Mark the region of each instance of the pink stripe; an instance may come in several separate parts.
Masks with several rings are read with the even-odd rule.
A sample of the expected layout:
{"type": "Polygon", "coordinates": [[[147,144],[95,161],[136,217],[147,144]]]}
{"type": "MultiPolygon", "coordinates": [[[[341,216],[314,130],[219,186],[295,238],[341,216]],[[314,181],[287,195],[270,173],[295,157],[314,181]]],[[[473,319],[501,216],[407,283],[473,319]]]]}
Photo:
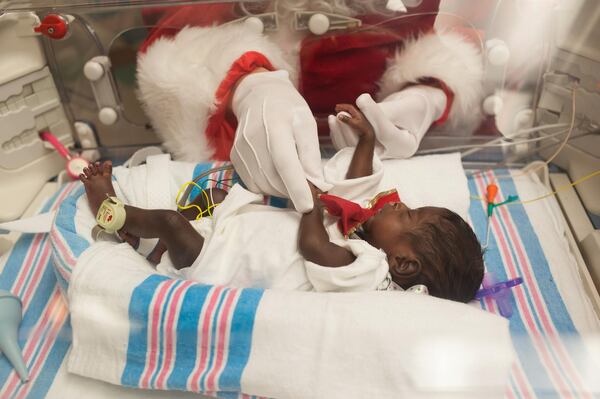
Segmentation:
{"type": "MultiPolygon", "coordinates": [[[[45,308],[43,309],[33,332],[27,341],[23,350],[23,356],[26,366],[39,343],[45,343],[47,347],[45,351],[37,359],[44,359],[49,347],[55,343],[55,336],[40,340],[40,336],[48,322],[49,317],[55,312],[57,302],[63,306],[59,306],[59,310],[63,310],[64,316],[61,321],[59,317],[53,317],[52,320],[55,324],[60,324],[57,330],[58,332],[66,319],[66,311],[67,307],[63,300],[62,296],[55,285],[54,291],[53,291],[45,308]]],[[[14,371],[6,382],[8,382],[1,391],[10,396],[16,394],[13,391],[16,385],[20,380],[14,371]]],[[[52,210],[56,208],[64,197],[72,190],[75,185],[73,184],[65,188],[59,195],[50,209],[52,210]]],[[[49,244],[46,240],[45,244],[44,253],[36,263],[36,272],[39,272],[47,260],[43,257],[48,252],[49,244]]],[[[37,282],[35,278],[28,282],[28,293],[22,299],[24,311],[28,306],[30,302],[28,296],[31,288],[35,286],[37,282]]],[[[27,392],[29,387],[33,386],[33,381],[36,375],[38,366],[30,370],[30,382],[25,385],[20,385],[19,388],[26,387],[25,392],[27,392]]],[[[30,265],[24,264],[21,271],[21,281],[18,282],[19,286],[26,280],[22,278],[22,273],[28,269],[30,265]]],[[[33,244],[39,244],[44,235],[38,234],[33,244]]],[[[29,251],[29,257],[35,251],[32,245],[29,251]]],[[[36,259],[34,255],[30,260],[36,259]]]]}
{"type": "MultiPolygon", "coordinates": [[[[562,341],[558,338],[556,329],[554,325],[551,321],[539,289],[537,282],[533,276],[529,267],[521,267],[527,277],[526,280],[530,287],[535,286],[535,290],[531,290],[533,295],[536,308],[548,337],[552,342],[552,346],[558,354],[560,361],[558,365],[562,368],[566,368],[568,377],[575,383],[575,387],[582,387],[583,385],[578,373],[574,368],[571,359],[565,351],[562,341]]],[[[506,221],[506,226],[512,239],[513,245],[515,247],[519,261],[523,265],[530,265],[529,260],[520,240],[510,213],[505,208],[501,207],[499,209],[502,215],[502,219],[506,221]]],[[[585,397],[589,397],[589,393],[581,392],[585,397]]]]}
{"type": "MultiPolygon", "coordinates": [[[[513,290],[518,299],[519,309],[528,328],[532,337],[532,341],[538,352],[541,356],[542,363],[552,376],[552,379],[559,385],[559,391],[565,391],[566,383],[562,378],[550,356],[545,345],[540,345],[536,338],[540,337],[540,332],[535,324],[527,302],[522,289],[517,288],[513,290]]],[[[493,217],[492,220],[492,229],[499,245],[502,254],[505,261],[505,264],[509,271],[508,277],[513,278],[517,276],[516,268],[513,261],[508,244],[500,227],[498,219],[493,217]]],[[[480,193],[485,190],[480,186],[480,193]]]]}
{"type": "MultiPolygon", "coordinates": [[[[62,243],[66,241],[62,235],[58,230],[55,225],[53,225],[50,234],[53,239],[54,244],[58,246],[58,250],[61,254],[61,256],[65,261],[68,264],[73,268],[76,264],[76,260],[70,250],[69,246],[62,243]]],[[[58,207],[62,201],[63,198],[67,196],[78,184],[78,182],[74,182],[64,190],[57,199],[52,208],[58,207]]],[[[60,274],[68,281],[70,280],[70,276],[71,270],[68,270],[69,274],[68,278],[62,273],[60,274]]]]}
{"type": "Polygon", "coordinates": [[[174,361],[173,351],[174,343],[174,338],[173,333],[175,329],[174,323],[175,317],[179,312],[181,304],[180,299],[183,294],[192,283],[193,282],[187,281],[180,285],[176,290],[173,296],[173,299],[170,306],[166,326],[166,340],[165,347],[166,345],[163,361],[163,365],[160,373],[157,379],[156,386],[157,389],[166,389],[165,382],[165,378],[170,371],[171,365],[174,361]]]}
{"type": "Polygon", "coordinates": [[[46,266],[49,260],[51,252],[50,246],[48,241],[46,241],[43,248],[36,266],[34,275],[32,277],[29,281],[24,294],[21,298],[23,305],[23,314],[29,308],[34,291],[38,286],[44,271],[46,270],[46,266]]]}
{"type": "MultiPolygon", "coordinates": [[[[521,267],[527,277],[527,281],[534,297],[534,301],[536,305],[536,310],[540,317],[545,331],[552,342],[552,347],[558,355],[560,361],[556,364],[562,369],[567,368],[567,378],[574,382],[576,388],[583,388],[583,384],[578,373],[575,369],[570,357],[566,352],[563,343],[559,338],[555,327],[551,320],[541,294],[537,281],[531,272],[531,264],[523,247],[518,232],[517,232],[511,215],[505,207],[500,207],[499,209],[502,215],[502,220],[505,220],[505,224],[509,232],[513,246],[515,249],[521,265],[527,265],[530,267],[521,267]],[[531,290],[531,287],[535,287],[535,290],[531,290]]],[[[581,392],[585,397],[589,397],[589,393],[585,392],[581,392]]]]}
{"type": "Polygon", "coordinates": [[[514,382],[518,389],[517,393],[520,393],[520,397],[531,398],[535,397],[530,385],[527,380],[522,368],[522,366],[519,360],[513,364],[511,370],[511,374],[514,382]]]}
{"type": "Polygon", "coordinates": [[[62,263],[62,258],[59,257],[57,253],[54,246],[53,247],[52,253],[53,265],[56,271],[68,282],[70,281],[71,274],[62,263]]]}
{"type": "MultiPolygon", "coordinates": [[[[27,365],[36,346],[43,342],[40,340],[40,336],[44,328],[48,323],[49,317],[54,311],[55,305],[61,300],[61,295],[56,286],[48,303],[42,312],[41,320],[37,323],[33,332],[26,342],[22,352],[23,354],[24,363],[27,365]]],[[[13,391],[15,386],[20,380],[16,373],[13,370],[8,387],[6,384],[3,392],[5,393],[13,391]]]]}
{"type": "Polygon", "coordinates": [[[67,265],[71,266],[71,270],[75,266],[76,262],[75,258],[72,254],[70,250],[69,246],[64,244],[65,240],[63,236],[58,232],[53,229],[51,235],[53,238],[53,242],[60,255],[67,265]]]}
{"type": "Polygon", "coordinates": [[[238,294],[238,290],[231,290],[227,295],[225,305],[219,318],[218,345],[215,362],[213,367],[207,378],[206,388],[213,391],[217,391],[217,387],[215,385],[215,381],[217,374],[221,372],[221,367],[224,362],[223,361],[227,354],[225,350],[226,337],[230,327],[229,322],[230,312],[235,299],[237,299],[238,294]]]}
{"type": "Polygon", "coordinates": [[[32,264],[39,247],[44,237],[44,234],[35,234],[33,242],[27,254],[25,261],[22,266],[19,272],[19,276],[16,285],[14,285],[13,292],[17,293],[17,296],[21,296],[21,292],[20,292],[25,281],[32,269],[32,264]]]}
{"type": "Polygon", "coordinates": [[[140,387],[145,388],[150,388],[149,383],[150,378],[154,371],[156,366],[159,349],[158,346],[158,340],[160,319],[161,311],[163,307],[164,298],[169,289],[177,280],[168,280],[162,284],[162,285],[157,296],[154,299],[152,303],[152,315],[150,319],[150,340],[149,338],[150,345],[148,346],[149,350],[149,361],[143,375],[140,387]]]}
{"type": "Polygon", "coordinates": [[[206,366],[206,362],[210,349],[208,344],[212,315],[218,299],[223,288],[222,286],[216,286],[211,296],[210,301],[204,315],[200,331],[201,337],[201,343],[198,349],[201,351],[200,356],[200,360],[190,379],[192,392],[200,392],[199,383],[199,378],[201,374],[206,366]]]}
{"type": "MultiPolygon", "coordinates": [[[[52,323],[50,329],[50,333],[46,336],[45,336],[43,341],[45,344],[42,349],[33,366],[30,370],[30,377],[32,380],[36,378],[40,369],[45,362],[50,351],[56,341],[59,332],[66,320],[68,312],[66,305],[58,308],[58,314],[52,319],[52,323]]],[[[34,384],[33,383],[29,383],[21,387],[25,388],[19,394],[18,398],[24,398],[34,384]]]]}

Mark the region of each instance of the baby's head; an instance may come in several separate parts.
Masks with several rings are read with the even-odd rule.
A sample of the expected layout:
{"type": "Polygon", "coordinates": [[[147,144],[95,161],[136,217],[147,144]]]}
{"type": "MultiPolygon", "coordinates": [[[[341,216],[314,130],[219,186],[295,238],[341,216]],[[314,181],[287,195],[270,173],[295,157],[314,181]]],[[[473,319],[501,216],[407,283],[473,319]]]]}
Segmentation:
{"type": "Polygon", "coordinates": [[[364,239],[377,248],[381,249],[386,253],[392,278],[400,286],[405,289],[416,284],[427,285],[430,295],[462,302],[467,302],[473,299],[483,279],[484,267],[481,247],[471,227],[457,214],[445,208],[429,207],[409,209],[404,203],[388,203],[362,226],[364,239]]]}

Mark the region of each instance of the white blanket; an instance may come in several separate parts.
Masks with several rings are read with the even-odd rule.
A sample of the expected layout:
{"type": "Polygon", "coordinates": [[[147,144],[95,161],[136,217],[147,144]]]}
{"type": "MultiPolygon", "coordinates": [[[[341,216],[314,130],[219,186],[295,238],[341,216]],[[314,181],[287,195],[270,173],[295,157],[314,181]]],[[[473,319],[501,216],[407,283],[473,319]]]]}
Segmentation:
{"type": "MultiPolygon", "coordinates": [[[[122,385],[144,388],[201,391],[231,391],[277,398],[338,397],[348,398],[445,397],[448,390],[459,391],[461,397],[502,396],[513,354],[506,320],[466,305],[424,296],[394,292],[371,292],[347,294],[323,294],[275,291],[239,290],[207,286],[173,280],[157,275],[145,260],[126,245],[105,242],[92,245],[79,259],[69,286],[69,296],[73,334],[73,347],[69,362],[69,372],[122,385]]],[[[466,217],[468,204],[468,191],[465,177],[457,154],[385,163],[385,179],[398,189],[408,206],[430,205],[445,206],[466,217]]],[[[134,205],[168,202],[165,190],[173,200],[179,184],[189,179],[193,165],[170,162],[163,158],[163,180],[138,169],[115,171],[119,193],[134,205]]],[[[88,230],[93,221],[84,199],[78,206],[76,226],[88,230]]],[[[89,237],[89,231],[79,231],[89,237]]]]}

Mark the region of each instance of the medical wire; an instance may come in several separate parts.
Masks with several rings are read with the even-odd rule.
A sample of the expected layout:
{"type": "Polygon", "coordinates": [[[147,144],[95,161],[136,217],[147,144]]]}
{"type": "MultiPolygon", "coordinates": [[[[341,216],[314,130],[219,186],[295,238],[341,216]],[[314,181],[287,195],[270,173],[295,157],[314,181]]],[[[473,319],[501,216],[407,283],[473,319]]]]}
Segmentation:
{"type": "MultiPolygon", "coordinates": [[[[472,148],[487,147],[491,144],[494,144],[500,140],[504,140],[507,138],[503,136],[494,139],[482,144],[471,144],[457,145],[445,147],[434,148],[427,150],[418,151],[418,155],[434,154],[440,151],[453,151],[472,148]]],[[[514,137],[518,137],[528,133],[531,133],[547,129],[552,129],[560,127],[566,127],[570,125],[567,123],[555,123],[547,125],[537,126],[531,128],[519,130],[517,132],[510,134],[514,137]]],[[[502,144],[505,145],[511,145],[511,143],[520,144],[520,142],[509,142],[502,144]]],[[[559,132],[559,134],[566,132],[566,130],[559,132]]]]}
{"type": "MultiPolygon", "coordinates": [[[[453,151],[463,149],[478,148],[499,147],[522,144],[525,143],[539,141],[565,133],[568,130],[563,130],[547,136],[517,141],[508,141],[504,143],[498,143],[499,141],[507,139],[503,136],[482,144],[470,144],[450,146],[418,151],[418,155],[432,154],[444,151],[453,151]]],[[[515,133],[514,138],[528,133],[552,128],[565,127],[569,125],[565,123],[559,124],[550,124],[522,130],[515,133]]],[[[461,156],[465,156],[462,153],[461,156]]]]}
{"type": "MultiPolygon", "coordinates": [[[[555,190],[551,192],[541,196],[531,199],[526,200],[522,200],[512,201],[506,205],[517,204],[526,204],[538,201],[547,198],[565,190],[571,187],[573,187],[600,174],[600,169],[599,169],[587,175],[586,175],[579,179],[574,182],[560,186],[555,190]]],[[[476,200],[485,201],[485,199],[479,196],[470,196],[470,198],[476,200]]]]}
{"type": "Polygon", "coordinates": [[[488,148],[505,147],[513,146],[521,144],[526,144],[541,141],[552,138],[565,133],[569,130],[561,130],[561,131],[553,133],[549,135],[514,141],[504,141],[505,139],[503,137],[492,141],[492,142],[477,146],[478,145],[472,145],[473,149],[461,153],[461,158],[464,158],[476,152],[475,150],[488,148]]]}
{"type": "MultiPolygon", "coordinates": [[[[201,185],[194,181],[190,181],[183,184],[180,188],[176,196],[175,201],[179,210],[185,210],[195,208],[199,211],[198,215],[196,216],[196,220],[198,220],[205,216],[208,212],[208,216],[212,216],[212,211],[218,204],[214,203],[213,193],[211,189],[205,190],[201,185]],[[183,192],[189,185],[192,185],[199,189],[205,200],[208,205],[207,209],[204,210],[195,204],[184,205],[180,205],[179,202],[181,196],[183,192]],[[207,192],[208,190],[210,194],[210,198],[207,192]]],[[[227,181],[232,181],[232,178],[216,180],[211,178],[203,180],[201,184],[205,184],[209,182],[213,182],[216,183],[216,188],[220,185],[225,186],[231,188],[231,186],[222,182],[227,181]]]]}
{"type": "MultiPolygon", "coordinates": [[[[559,146],[557,150],[546,160],[540,164],[529,170],[523,171],[519,174],[514,175],[508,174],[503,175],[495,176],[495,180],[514,178],[522,177],[535,172],[542,168],[546,167],[550,163],[555,159],[565,146],[569,140],[573,131],[575,125],[576,107],[576,102],[575,97],[576,90],[575,88],[571,90],[572,97],[572,112],[570,126],[566,135],[563,141],[559,146]]],[[[491,169],[487,169],[470,173],[469,176],[473,176],[477,175],[491,171],[491,169]]]]}

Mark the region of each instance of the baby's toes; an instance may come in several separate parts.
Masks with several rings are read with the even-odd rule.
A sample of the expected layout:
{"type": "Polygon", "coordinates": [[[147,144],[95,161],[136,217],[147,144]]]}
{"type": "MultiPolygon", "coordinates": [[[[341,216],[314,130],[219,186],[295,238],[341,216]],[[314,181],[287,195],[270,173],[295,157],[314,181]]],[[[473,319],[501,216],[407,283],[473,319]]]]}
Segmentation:
{"type": "Polygon", "coordinates": [[[112,174],[112,163],[109,159],[109,161],[105,161],[102,165],[102,175],[105,176],[111,176],[112,174]]]}

